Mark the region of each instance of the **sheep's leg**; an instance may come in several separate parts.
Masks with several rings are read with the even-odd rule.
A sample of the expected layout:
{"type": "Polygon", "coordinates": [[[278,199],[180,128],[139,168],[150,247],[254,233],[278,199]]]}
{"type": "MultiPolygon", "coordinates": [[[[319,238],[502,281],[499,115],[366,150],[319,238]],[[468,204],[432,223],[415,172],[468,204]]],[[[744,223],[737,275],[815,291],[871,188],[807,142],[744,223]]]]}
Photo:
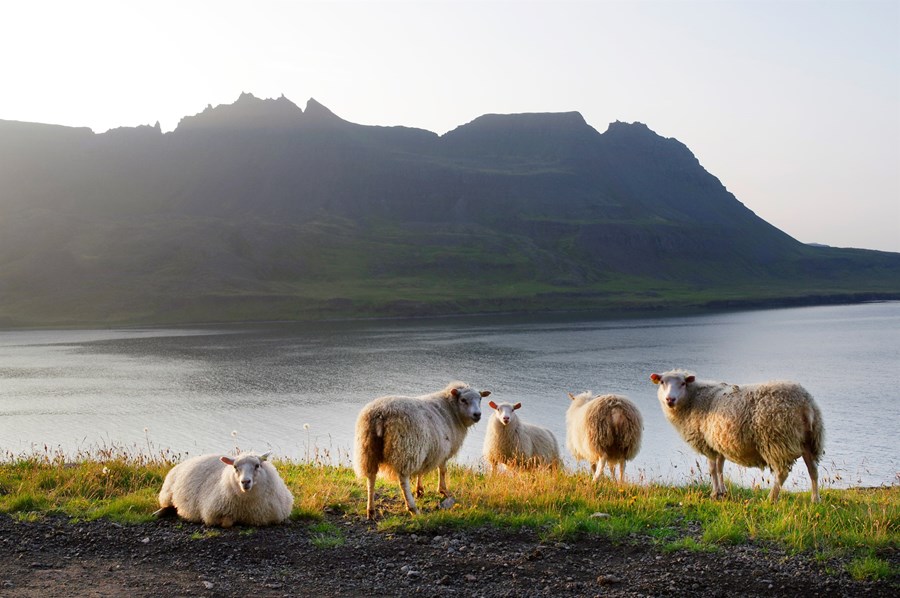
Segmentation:
{"type": "Polygon", "coordinates": [[[604,470],[606,466],[606,457],[601,457],[598,461],[594,470],[593,481],[598,481],[603,474],[604,470]]]}
{"type": "Polygon", "coordinates": [[[446,463],[439,465],[439,493],[445,497],[449,497],[450,495],[446,485],[446,463]]]}
{"type": "Polygon", "coordinates": [[[374,519],[375,515],[374,502],[375,485],[376,479],[376,474],[372,474],[367,477],[367,506],[366,515],[368,520],[374,519]]]}
{"type": "Polygon", "coordinates": [[[774,470],[776,477],[775,483],[774,483],[769,495],[769,501],[773,502],[777,501],[781,488],[788,476],[790,469],[789,467],[782,470],[774,470]]]}
{"type": "Polygon", "coordinates": [[[408,511],[412,514],[417,514],[419,513],[410,485],[410,481],[408,476],[404,476],[400,478],[399,484],[402,490],[408,511]]]}
{"type": "Polygon", "coordinates": [[[417,478],[417,482],[416,489],[415,493],[416,497],[420,498],[424,496],[425,491],[423,483],[423,476],[418,474],[417,478]]]}
{"type": "Polygon", "coordinates": [[[817,466],[814,457],[808,449],[805,448],[802,455],[808,471],[811,482],[811,498],[812,502],[817,503],[821,502],[818,490],[818,477],[817,466]]]}
{"type": "Polygon", "coordinates": [[[725,457],[722,455],[718,455],[716,460],[717,472],[718,483],[719,487],[718,490],[718,494],[721,498],[727,495],[727,489],[724,483],[724,469],[725,457]]]}
{"type": "Polygon", "coordinates": [[[624,472],[626,463],[624,459],[619,462],[619,483],[624,485],[625,481],[625,476],[624,472]]]}
{"type": "Polygon", "coordinates": [[[720,472],[718,464],[718,456],[714,457],[708,457],[708,468],[711,479],[711,498],[716,499],[724,495],[724,490],[720,490],[720,484],[722,484],[720,476],[720,472]]]}

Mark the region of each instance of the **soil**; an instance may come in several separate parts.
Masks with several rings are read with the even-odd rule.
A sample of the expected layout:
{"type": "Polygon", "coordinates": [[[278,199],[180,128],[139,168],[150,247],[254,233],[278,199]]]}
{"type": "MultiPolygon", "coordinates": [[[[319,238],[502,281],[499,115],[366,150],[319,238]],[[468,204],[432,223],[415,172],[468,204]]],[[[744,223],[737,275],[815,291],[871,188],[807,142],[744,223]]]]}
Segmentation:
{"type": "MultiPolygon", "coordinates": [[[[899,596],[900,580],[857,582],[845,572],[845,562],[816,560],[809,556],[787,555],[777,548],[755,544],[723,547],[711,552],[686,551],[662,552],[648,539],[632,539],[618,543],[594,536],[566,542],[541,542],[535,530],[483,528],[411,534],[387,534],[356,514],[325,513],[325,521],[339,529],[343,544],[329,547],[316,540],[316,523],[300,521],[268,528],[213,529],[172,519],[128,526],[105,520],[74,523],[63,517],[52,516],[36,521],[17,521],[5,515],[0,516],[0,597],[116,597],[221,596],[226,597],[355,596],[481,596],[485,597],[576,596],[899,596]]],[[[879,555],[898,566],[898,550],[879,555]]]]}

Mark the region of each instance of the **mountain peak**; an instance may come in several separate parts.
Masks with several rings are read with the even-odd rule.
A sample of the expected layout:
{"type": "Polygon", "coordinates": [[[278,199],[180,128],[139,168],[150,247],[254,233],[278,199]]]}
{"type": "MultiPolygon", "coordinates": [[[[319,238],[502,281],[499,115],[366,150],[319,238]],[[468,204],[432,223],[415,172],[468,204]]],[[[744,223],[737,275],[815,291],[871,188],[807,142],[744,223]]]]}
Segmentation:
{"type": "Polygon", "coordinates": [[[276,99],[261,99],[248,92],[243,92],[233,104],[222,104],[214,107],[210,104],[199,114],[182,118],[176,130],[254,129],[268,129],[297,127],[302,121],[303,111],[283,95],[276,99]]]}

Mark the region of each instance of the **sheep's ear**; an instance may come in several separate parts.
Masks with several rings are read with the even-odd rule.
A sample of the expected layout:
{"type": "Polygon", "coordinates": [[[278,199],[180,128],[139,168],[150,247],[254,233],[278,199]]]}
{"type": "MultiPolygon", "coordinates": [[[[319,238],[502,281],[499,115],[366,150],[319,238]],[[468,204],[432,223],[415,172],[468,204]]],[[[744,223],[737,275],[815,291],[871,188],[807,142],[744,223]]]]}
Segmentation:
{"type": "Polygon", "coordinates": [[[460,394],[460,390],[457,388],[452,388],[450,392],[451,392],[451,394],[454,398],[458,398],[460,394]]]}
{"type": "Polygon", "coordinates": [[[522,405],[520,401],[513,406],[514,411],[520,409],[522,405]]]}
{"type": "Polygon", "coordinates": [[[267,452],[259,456],[260,461],[266,461],[268,458],[272,453],[271,451],[267,451],[267,452]]]}
{"type": "Polygon", "coordinates": [[[658,385],[661,381],[661,379],[662,379],[660,375],[656,373],[650,374],[650,378],[653,383],[658,385]]]}
{"type": "Polygon", "coordinates": [[[575,400],[576,397],[570,392],[568,392],[568,396],[569,396],[571,400],[575,400]]]}
{"type": "Polygon", "coordinates": [[[695,376],[691,375],[686,377],[685,378],[685,382],[688,383],[693,383],[695,380],[695,376]]]}
{"type": "Polygon", "coordinates": [[[222,462],[228,465],[234,465],[234,459],[232,459],[226,456],[223,456],[219,458],[222,462]]]}
{"type": "Polygon", "coordinates": [[[486,391],[480,391],[481,398],[482,397],[486,397],[490,395],[492,393],[489,391],[484,390],[486,391]]]}
{"type": "Polygon", "coordinates": [[[490,401],[489,404],[490,407],[495,410],[498,408],[495,402],[494,401],[490,401]]]}

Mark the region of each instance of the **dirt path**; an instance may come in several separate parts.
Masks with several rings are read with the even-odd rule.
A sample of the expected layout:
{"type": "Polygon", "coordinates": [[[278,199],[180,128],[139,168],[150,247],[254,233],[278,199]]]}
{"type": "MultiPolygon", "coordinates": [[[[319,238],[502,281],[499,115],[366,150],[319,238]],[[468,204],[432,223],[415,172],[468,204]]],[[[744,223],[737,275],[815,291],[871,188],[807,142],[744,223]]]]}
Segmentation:
{"type": "MultiPolygon", "coordinates": [[[[301,521],[274,528],[213,530],[172,520],[126,526],[106,521],[74,523],[58,516],[35,522],[18,522],[0,515],[0,597],[140,597],[203,596],[254,598],[293,596],[688,596],[900,596],[900,581],[867,583],[853,582],[847,574],[827,574],[826,569],[843,571],[842,562],[823,563],[759,546],[728,547],[709,553],[692,552],[662,553],[649,544],[617,544],[594,538],[562,543],[541,543],[533,531],[484,529],[417,535],[378,533],[372,524],[356,516],[329,514],[326,521],[339,529],[344,543],[336,547],[315,546],[313,524],[301,521]]],[[[896,564],[899,558],[896,550],[885,556],[896,564]]]]}

